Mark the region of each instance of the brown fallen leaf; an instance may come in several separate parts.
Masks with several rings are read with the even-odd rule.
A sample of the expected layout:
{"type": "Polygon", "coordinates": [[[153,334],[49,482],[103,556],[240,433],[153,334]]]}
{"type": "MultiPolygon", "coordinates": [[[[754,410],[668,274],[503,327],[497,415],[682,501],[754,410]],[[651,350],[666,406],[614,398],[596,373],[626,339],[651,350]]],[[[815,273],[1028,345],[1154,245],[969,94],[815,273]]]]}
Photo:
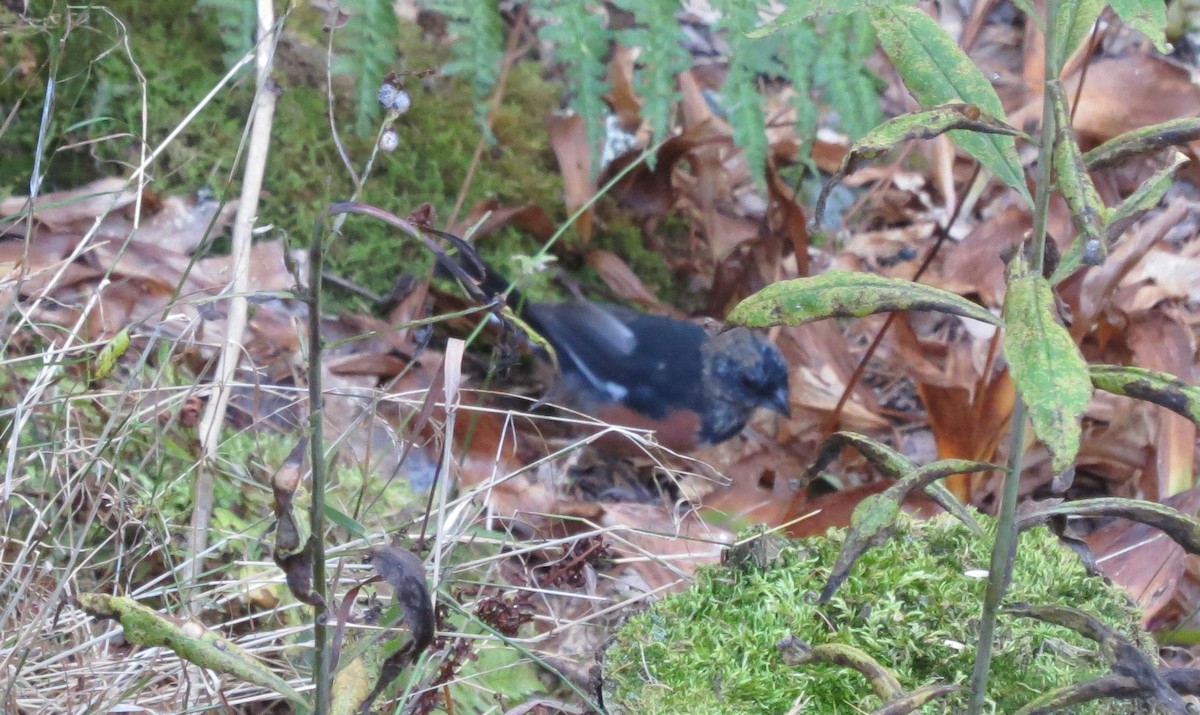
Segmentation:
{"type": "MultiPolygon", "coordinates": [[[[287,271],[284,261],[285,243],[281,240],[270,240],[252,244],[248,265],[249,283],[255,291],[291,291],[295,286],[295,278],[287,271]]],[[[199,263],[203,271],[221,283],[225,283],[231,280],[232,260],[230,256],[219,256],[202,259],[199,263]]]]}
{"type": "Polygon", "coordinates": [[[496,198],[487,198],[473,205],[464,218],[448,229],[452,233],[463,235],[469,229],[474,228],[471,237],[473,241],[494,234],[502,228],[511,224],[541,242],[548,240],[556,230],[555,224],[543,208],[533,204],[526,204],[522,206],[501,206],[496,198]]]}
{"type": "MultiPolygon", "coordinates": [[[[39,223],[49,228],[63,230],[80,227],[75,224],[90,223],[106,212],[118,210],[135,202],[137,194],[125,179],[114,177],[97,180],[80,188],[40,195],[33,207],[33,218],[39,223]]],[[[10,216],[22,211],[27,207],[29,197],[13,196],[0,200],[0,216],[10,216]]],[[[19,230],[19,222],[0,224],[0,235],[19,230]]]]}
{"type": "MultiPolygon", "coordinates": [[[[1142,621],[1148,628],[1172,602],[1184,572],[1185,550],[1161,531],[1145,524],[1118,518],[1084,538],[1102,573],[1123,588],[1142,610],[1142,621]]],[[[1194,487],[1184,492],[1167,498],[1164,503],[1194,517],[1200,509],[1200,487],[1194,487]]]]}
{"type": "MultiPolygon", "coordinates": [[[[598,187],[592,178],[591,155],[584,119],[576,113],[567,114],[555,113],[547,116],[545,122],[564,183],[564,203],[569,214],[573,214],[594,197],[598,187]]],[[[594,210],[590,208],[576,219],[575,227],[583,243],[590,242],[594,210]]]]}
{"type": "Polygon", "coordinates": [[[628,265],[617,254],[604,250],[592,250],[587,253],[587,261],[607,285],[621,298],[638,304],[657,313],[677,317],[682,317],[679,312],[659,301],[641,281],[628,265]]]}
{"type": "Polygon", "coordinates": [[[553,505],[551,512],[554,516],[540,524],[540,531],[554,538],[561,538],[569,534],[584,533],[600,527],[611,550],[622,557],[613,575],[636,593],[656,594],[685,587],[698,567],[719,562],[721,553],[734,539],[730,531],[706,522],[694,511],[673,513],[656,504],[559,502],[553,505]]]}
{"type": "MultiPolygon", "coordinates": [[[[1172,374],[1189,384],[1197,383],[1194,334],[1178,317],[1167,311],[1157,311],[1139,317],[1129,326],[1129,344],[1133,352],[1133,363],[1139,366],[1172,374]]],[[[1153,447],[1154,460],[1152,473],[1143,478],[1142,486],[1148,499],[1159,499],[1179,493],[1193,482],[1197,433],[1195,423],[1163,407],[1155,406],[1150,409],[1156,418],[1157,426],[1153,447]]]]}

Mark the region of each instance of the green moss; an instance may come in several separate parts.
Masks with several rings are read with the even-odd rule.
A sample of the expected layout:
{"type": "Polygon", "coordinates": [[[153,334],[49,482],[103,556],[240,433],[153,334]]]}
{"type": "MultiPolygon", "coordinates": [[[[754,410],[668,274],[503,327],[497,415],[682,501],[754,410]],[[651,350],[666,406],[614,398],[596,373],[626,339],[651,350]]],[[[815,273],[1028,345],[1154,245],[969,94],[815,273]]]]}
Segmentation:
{"type": "MultiPolygon", "coordinates": [[[[804,712],[850,715],[882,706],[861,674],[831,665],[786,666],[774,647],[788,633],[813,644],[836,643],[857,646],[894,672],[907,690],[930,684],[968,684],[973,665],[978,619],[986,580],[963,575],[969,569],[988,569],[990,540],[974,538],[957,522],[944,518],[926,522],[907,522],[894,538],[864,556],[847,582],[828,605],[813,605],[839,549],[843,533],[788,543],[773,567],[703,568],[691,589],[664,599],[628,621],[605,656],[605,701],[614,713],[781,713],[804,701],[804,712]]],[[[1063,628],[1005,615],[1001,621],[989,692],[997,712],[1010,712],[1049,689],[1108,672],[1095,644],[1063,628]]],[[[1086,574],[1078,558],[1044,528],[1023,534],[1008,602],[1067,605],[1096,614],[1126,636],[1137,637],[1148,654],[1154,652],[1127,597],[1117,588],[1086,574]]],[[[923,708],[922,713],[962,712],[966,694],[923,708]]],[[[1128,702],[1099,704],[1073,711],[1081,713],[1134,713],[1128,702]]]]}
{"type": "MultiPolygon", "coordinates": [[[[145,149],[158,146],[224,75],[226,58],[216,10],[183,0],[150,3],[112,0],[107,9],[74,9],[66,32],[66,3],[46,5],[42,19],[19,22],[8,14],[12,27],[0,41],[0,106],[19,108],[0,141],[0,194],[25,193],[39,143],[38,130],[48,79],[57,83],[50,128],[43,152],[46,190],[73,188],[99,176],[127,175],[145,149]],[[144,104],[139,73],[146,79],[144,104]]],[[[315,218],[327,204],[349,198],[354,188],[333,141],[326,110],[323,17],[303,3],[291,13],[272,77],[279,89],[272,141],[258,219],[298,245],[308,244],[315,218]]],[[[446,221],[468,172],[479,135],[470,83],[465,79],[436,75],[409,81],[413,109],[396,123],[402,142],[396,153],[379,155],[360,200],[403,216],[427,202],[446,221]]],[[[548,111],[560,105],[560,86],[543,79],[537,61],[521,61],[512,68],[492,124],[496,142],[485,147],[462,212],[481,199],[494,196],[504,205],[535,203],[563,222],[562,182],[542,121],[548,111]]],[[[161,195],[206,190],[230,199],[238,196],[241,166],[236,164],[253,96],[253,75],[248,67],[215,97],[168,146],[151,168],[152,189],[161,195]]],[[[329,253],[329,269],[380,294],[388,293],[399,273],[423,271],[432,259],[409,238],[369,218],[351,217],[329,253]]],[[[610,249],[622,257],[661,300],[693,310],[701,305],[700,297],[680,289],[663,255],[687,255],[687,228],[682,221],[663,220],[656,230],[664,250],[645,248],[641,226],[606,201],[592,247],[610,249]]],[[[351,77],[335,78],[336,116],[342,141],[358,172],[365,164],[374,139],[353,134],[354,96],[351,77]]],[[[424,41],[418,26],[401,23],[397,69],[418,72],[445,65],[450,49],[424,41]]],[[[510,256],[535,254],[539,247],[532,238],[510,227],[480,241],[481,252],[503,270],[515,272],[510,256]]],[[[366,311],[374,308],[333,290],[334,306],[366,311]]],[[[548,281],[533,281],[525,290],[535,299],[556,295],[548,281]]],[[[582,280],[603,296],[598,277],[584,270],[582,280]]],[[[568,231],[562,247],[572,254],[577,238],[568,231]]]]}
{"type": "MultiPolygon", "coordinates": [[[[95,9],[72,11],[72,31],[64,32],[65,5],[55,5],[44,18],[5,35],[0,47],[0,105],[19,107],[3,138],[0,193],[24,193],[34,162],[47,80],[57,82],[51,125],[44,152],[47,189],[72,188],[98,176],[127,175],[143,146],[156,147],[219,81],[225,70],[216,14],[183,0],[150,3],[118,0],[108,3],[112,16],[95,9]],[[146,99],[143,107],[138,71],[145,77],[146,99]],[[36,69],[27,72],[21,62],[36,57],[36,69]],[[127,38],[133,62],[124,52],[127,38]],[[148,127],[143,134],[143,109],[148,127]]],[[[332,138],[325,103],[321,16],[306,5],[290,15],[286,47],[278,53],[274,79],[280,90],[258,223],[272,225],[301,246],[309,241],[314,219],[327,204],[349,198],[354,188],[332,138]]],[[[466,176],[481,129],[475,124],[470,87],[464,80],[436,76],[409,84],[414,108],[397,122],[402,147],[393,154],[379,156],[361,199],[403,216],[428,202],[445,221],[466,176]]],[[[505,203],[535,203],[549,209],[561,207],[561,183],[541,119],[558,102],[559,88],[541,79],[539,66],[530,60],[514,67],[494,123],[495,144],[488,147],[474,177],[465,207],[490,195],[505,203]]],[[[234,166],[253,97],[253,74],[245,70],[178,135],[152,167],[153,189],[160,194],[189,193],[205,188],[236,199],[241,166],[234,166]]],[[[427,266],[430,257],[411,240],[374,220],[352,219],[331,252],[330,269],[384,294],[399,272],[427,266]]],[[[416,25],[402,25],[398,70],[439,68],[449,53],[423,40],[416,25]]],[[[335,81],[338,123],[343,142],[358,172],[365,165],[374,138],[353,135],[349,83],[335,81]]],[[[513,233],[504,240],[521,242],[528,254],[536,250],[533,240],[513,233]]]]}

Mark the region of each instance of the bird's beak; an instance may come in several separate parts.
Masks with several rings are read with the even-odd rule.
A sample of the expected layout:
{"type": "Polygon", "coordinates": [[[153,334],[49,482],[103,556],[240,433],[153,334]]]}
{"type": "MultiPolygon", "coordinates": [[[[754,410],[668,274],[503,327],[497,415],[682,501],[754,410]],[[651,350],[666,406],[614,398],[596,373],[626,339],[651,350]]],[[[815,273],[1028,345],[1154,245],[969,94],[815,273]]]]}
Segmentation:
{"type": "Polygon", "coordinates": [[[769,403],[768,408],[786,417],[791,417],[789,393],[788,387],[784,385],[777,390],[771,398],[769,403]]]}

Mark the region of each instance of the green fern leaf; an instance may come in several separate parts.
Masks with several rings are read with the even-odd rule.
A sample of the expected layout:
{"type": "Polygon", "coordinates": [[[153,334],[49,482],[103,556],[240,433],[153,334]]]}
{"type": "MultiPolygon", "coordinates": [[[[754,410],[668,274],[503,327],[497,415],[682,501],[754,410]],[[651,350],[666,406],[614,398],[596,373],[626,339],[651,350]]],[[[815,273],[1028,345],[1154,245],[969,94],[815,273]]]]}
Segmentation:
{"type": "Polygon", "coordinates": [[[668,136],[671,108],[680,98],[676,82],[677,76],[691,66],[691,56],[679,41],[681,37],[678,20],[674,17],[681,7],[678,0],[614,0],[614,5],[636,15],[639,26],[619,32],[616,38],[625,45],[642,49],[639,59],[640,70],[635,77],[635,85],[643,101],[642,116],[649,124],[656,140],[662,140],[668,136]]]}
{"type": "Polygon", "coordinates": [[[225,50],[222,55],[223,62],[227,68],[231,68],[253,48],[257,19],[255,0],[199,0],[197,7],[214,11],[217,21],[218,33],[225,50]]]}
{"type": "Polygon", "coordinates": [[[871,78],[864,64],[866,58],[874,49],[874,36],[861,12],[853,15],[837,15],[826,18],[822,24],[823,51],[818,60],[818,81],[822,88],[822,99],[830,104],[841,119],[842,127],[852,141],[864,135],[882,120],[878,97],[871,78]]]}
{"type": "Polygon", "coordinates": [[[467,77],[471,84],[476,120],[490,143],[495,141],[487,122],[487,115],[490,96],[499,80],[500,71],[504,61],[504,24],[497,3],[487,0],[435,0],[425,3],[429,8],[446,16],[450,22],[450,31],[456,38],[452,45],[453,60],[442,68],[442,73],[467,77]]]}
{"type": "Polygon", "coordinates": [[[605,67],[602,59],[612,38],[600,15],[592,11],[584,0],[534,0],[531,6],[534,17],[541,23],[540,38],[554,43],[558,60],[565,66],[568,84],[575,92],[571,107],[584,118],[592,157],[593,172],[598,171],[603,119],[608,111],[603,99],[608,89],[605,67]]]}
{"type": "Polygon", "coordinates": [[[765,192],[766,188],[764,174],[768,148],[762,98],[757,87],[758,75],[780,76],[786,72],[779,59],[782,34],[757,40],[748,37],[745,31],[758,23],[757,10],[754,5],[736,0],[723,0],[715,4],[723,14],[717,28],[725,31],[729,49],[729,68],[723,90],[736,143],[744,152],[748,166],[759,190],[765,192]]]}
{"type": "Polygon", "coordinates": [[[388,0],[344,0],[342,7],[352,16],[335,38],[343,53],[335,60],[334,73],[353,75],[355,82],[353,130],[362,137],[371,134],[381,115],[381,109],[376,98],[379,87],[384,77],[396,65],[399,35],[398,23],[392,2],[388,0]]]}
{"type": "Polygon", "coordinates": [[[800,156],[805,158],[809,155],[819,119],[819,110],[813,96],[816,84],[814,59],[820,56],[822,44],[820,38],[811,22],[802,22],[792,27],[788,52],[784,55],[789,71],[788,76],[795,92],[794,104],[796,111],[796,119],[795,132],[800,141],[800,156]]]}

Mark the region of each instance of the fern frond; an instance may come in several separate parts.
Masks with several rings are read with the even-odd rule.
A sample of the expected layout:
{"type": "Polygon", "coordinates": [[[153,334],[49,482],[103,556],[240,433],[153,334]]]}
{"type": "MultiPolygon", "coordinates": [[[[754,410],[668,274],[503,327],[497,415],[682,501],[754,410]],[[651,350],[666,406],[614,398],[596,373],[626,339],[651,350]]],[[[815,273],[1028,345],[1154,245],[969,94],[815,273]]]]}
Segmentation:
{"type": "Polygon", "coordinates": [[[613,4],[635,15],[639,26],[617,32],[617,39],[626,46],[642,48],[639,60],[640,70],[635,75],[635,85],[642,99],[642,116],[648,122],[656,140],[664,139],[668,134],[671,108],[679,99],[676,77],[690,67],[691,57],[681,43],[682,35],[675,14],[682,8],[677,0],[613,0],[613,4]]]}
{"type": "Polygon", "coordinates": [[[820,117],[820,113],[813,94],[816,88],[815,65],[814,59],[821,55],[821,39],[812,23],[802,22],[792,28],[790,41],[784,60],[789,69],[788,77],[795,92],[794,104],[796,112],[795,134],[801,142],[799,153],[800,157],[808,157],[820,117]]]}
{"type": "Polygon", "coordinates": [[[723,15],[716,28],[724,31],[729,48],[728,71],[722,91],[734,134],[734,140],[744,153],[750,170],[759,189],[765,193],[764,171],[768,148],[762,97],[758,90],[757,81],[759,75],[779,76],[785,69],[778,59],[781,33],[757,40],[748,39],[746,32],[758,23],[756,6],[737,0],[722,0],[715,4],[723,15]]]}
{"type": "Polygon", "coordinates": [[[222,55],[223,62],[227,68],[232,67],[253,47],[257,18],[255,0],[199,0],[197,7],[214,11],[217,23],[218,33],[225,49],[222,55]]]}
{"type": "Polygon", "coordinates": [[[588,4],[580,0],[557,1],[553,0],[534,0],[531,5],[532,14],[542,25],[539,37],[555,43],[558,61],[564,65],[569,85],[575,93],[570,106],[585,119],[594,172],[598,170],[602,135],[603,119],[608,111],[603,99],[608,87],[603,59],[612,37],[599,14],[589,9],[588,4]]]}
{"type": "Polygon", "coordinates": [[[852,141],[862,136],[881,121],[881,112],[873,78],[864,64],[866,58],[874,51],[874,35],[864,14],[860,13],[830,16],[822,22],[823,51],[817,62],[816,73],[817,82],[822,87],[821,96],[840,116],[843,129],[852,141]]]}
{"type": "Polygon", "coordinates": [[[338,47],[342,50],[334,64],[334,73],[353,75],[355,83],[354,131],[361,136],[369,136],[380,119],[381,109],[376,99],[379,87],[385,75],[394,68],[397,59],[399,34],[398,22],[391,0],[343,0],[342,7],[352,16],[335,38],[338,47]]]}
{"type": "Polygon", "coordinates": [[[452,61],[441,69],[445,74],[462,76],[470,79],[476,120],[490,143],[495,141],[487,122],[488,99],[497,83],[504,58],[504,24],[497,3],[490,0],[432,0],[423,4],[449,18],[450,31],[457,39],[452,45],[452,61]]]}

